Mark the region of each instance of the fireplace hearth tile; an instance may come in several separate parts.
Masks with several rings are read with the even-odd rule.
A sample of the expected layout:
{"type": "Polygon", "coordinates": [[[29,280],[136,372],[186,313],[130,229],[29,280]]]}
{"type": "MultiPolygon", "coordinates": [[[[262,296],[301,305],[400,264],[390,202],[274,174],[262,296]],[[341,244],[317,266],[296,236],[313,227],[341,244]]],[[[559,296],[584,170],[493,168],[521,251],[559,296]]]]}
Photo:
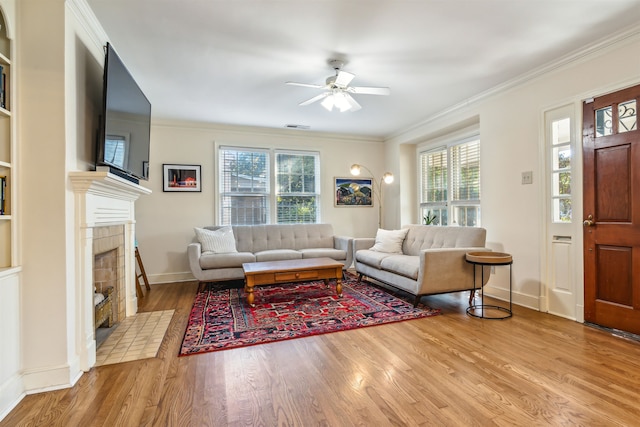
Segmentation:
{"type": "Polygon", "coordinates": [[[156,356],[175,310],[166,310],[153,312],[144,312],[125,318],[97,350],[96,355],[96,366],[99,366],[136,360],[156,357],[156,356]]]}

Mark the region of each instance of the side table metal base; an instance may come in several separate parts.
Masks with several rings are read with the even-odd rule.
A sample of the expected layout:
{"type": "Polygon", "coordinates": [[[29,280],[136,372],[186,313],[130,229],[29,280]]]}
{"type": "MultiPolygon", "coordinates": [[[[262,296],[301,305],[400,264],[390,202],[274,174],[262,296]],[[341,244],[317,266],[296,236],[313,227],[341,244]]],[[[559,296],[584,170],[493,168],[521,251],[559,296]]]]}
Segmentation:
{"type": "Polygon", "coordinates": [[[497,320],[510,318],[513,314],[511,310],[507,308],[495,305],[479,304],[475,304],[470,306],[466,309],[466,313],[471,316],[478,318],[487,319],[493,319],[497,320]],[[484,311],[488,309],[495,310],[502,312],[507,314],[506,315],[498,316],[486,316],[484,311]],[[479,315],[474,312],[477,310],[479,310],[481,314],[479,315]]]}
{"type": "Polygon", "coordinates": [[[512,307],[512,259],[511,255],[504,253],[482,252],[471,252],[466,255],[466,261],[473,264],[473,284],[472,297],[475,297],[476,285],[476,267],[479,266],[481,270],[481,280],[479,288],[482,291],[481,304],[472,304],[473,299],[471,297],[469,307],[465,310],[468,315],[478,318],[493,320],[507,319],[513,316],[512,307]],[[484,281],[484,267],[489,266],[495,266],[500,265],[509,266],[509,306],[508,308],[492,304],[484,304],[484,293],[483,289],[484,281]],[[486,315],[487,310],[496,315],[486,315]]]}

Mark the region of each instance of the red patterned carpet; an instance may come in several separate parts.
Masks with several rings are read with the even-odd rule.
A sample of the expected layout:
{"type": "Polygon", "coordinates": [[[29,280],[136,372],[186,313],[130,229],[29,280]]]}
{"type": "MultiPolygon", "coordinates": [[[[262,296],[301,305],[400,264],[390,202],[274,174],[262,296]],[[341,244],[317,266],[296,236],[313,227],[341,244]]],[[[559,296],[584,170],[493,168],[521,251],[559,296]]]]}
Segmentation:
{"type": "Polygon", "coordinates": [[[210,284],[196,295],[180,352],[180,356],[209,352],[358,328],[432,316],[441,313],[421,304],[416,308],[408,301],[393,295],[389,291],[365,281],[359,284],[353,275],[347,274],[347,280],[343,280],[343,298],[338,298],[335,292],[335,284],[333,280],[328,288],[323,281],[317,281],[255,287],[255,308],[247,306],[244,289],[228,285],[210,284]]]}

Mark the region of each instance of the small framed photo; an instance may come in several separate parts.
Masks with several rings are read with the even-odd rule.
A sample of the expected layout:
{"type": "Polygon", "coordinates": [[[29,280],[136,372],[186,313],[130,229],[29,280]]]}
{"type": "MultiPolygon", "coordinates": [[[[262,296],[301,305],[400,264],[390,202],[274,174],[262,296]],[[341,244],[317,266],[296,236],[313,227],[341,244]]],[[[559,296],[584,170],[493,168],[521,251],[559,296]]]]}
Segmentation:
{"type": "Polygon", "coordinates": [[[201,165],[163,164],[163,192],[201,192],[201,165]]]}
{"type": "Polygon", "coordinates": [[[342,207],[373,207],[373,182],[371,178],[344,178],[336,177],[334,189],[335,193],[335,206],[342,207]]]}

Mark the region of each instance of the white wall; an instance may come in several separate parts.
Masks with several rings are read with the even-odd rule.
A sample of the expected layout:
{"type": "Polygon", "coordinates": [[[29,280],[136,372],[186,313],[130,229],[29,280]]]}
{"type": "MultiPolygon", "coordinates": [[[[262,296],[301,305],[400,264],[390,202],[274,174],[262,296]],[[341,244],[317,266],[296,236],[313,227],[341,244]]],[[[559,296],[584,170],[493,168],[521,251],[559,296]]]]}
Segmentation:
{"type": "Polygon", "coordinates": [[[142,185],[152,190],[152,195],[143,197],[136,203],[136,235],[144,265],[151,282],[159,282],[192,279],[186,256],[186,248],[194,236],[193,227],[216,224],[218,202],[215,196],[218,181],[215,160],[216,147],[223,145],[262,148],[273,148],[318,151],[320,155],[322,182],[321,221],[332,224],[336,234],[358,237],[374,235],[377,228],[377,208],[334,206],[333,189],[335,177],[350,177],[350,164],[357,163],[365,165],[381,179],[384,163],[382,142],[359,138],[333,135],[320,135],[308,132],[241,127],[218,126],[199,123],[153,122],[151,134],[150,176],[149,182],[141,181],[142,185]],[[162,164],[201,164],[202,193],[162,192],[162,164]]]}
{"type": "Polygon", "coordinates": [[[88,9],[83,0],[31,0],[18,3],[18,52],[20,56],[19,85],[19,149],[21,211],[20,226],[22,277],[21,289],[22,297],[21,333],[22,339],[22,376],[27,393],[70,386],[80,377],[77,324],[80,310],[78,297],[74,219],[74,196],[69,184],[68,171],[87,170],[90,164],[95,127],[95,110],[101,99],[101,85],[95,89],[94,84],[101,81],[102,40],[89,30],[95,22],[88,23],[82,13],[88,9]]]}
{"type": "MultiPolygon", "coordinates": [[[[441,135],[467,126],[473,117],[479,117],[481,142],[482,224],[487,230],[487,246],[497,251],[511,252],[514,259],[513,270],[514,302],[538,309],[542,282],[545,246],[542,240],[545,217],[542,182],[544,167],[543,149],[544,137],[543,115],[546,110],[563,105],[574,104],[581,122],[581,100],[640,83],[640,30],[634,30],[617,43],[578,57],[573,61],[506,90],[492,92],[460,107],[452,109],[442,116],[429,119],[419,126],[386,142],[387,146],[400,151],[403,145],[428,146],[430,142],[441,135]],[[521,185],[522,171],[533,171],[533,185],[521,185]]],[[[576,199],[574,206],[574,223],[578,240],[575,245],[578,262],[578,281],[582,277],[581,238],[581,155],[576,153],[573,188],[576,199]]],[[[489,284],[488,293],[504,297],[508,288],[508,268],[497,268],[489,284]]],[[[414,194],[415,188],[402,188],[402,200],[409,200],[414,194]]],[[[406,158],[404,164],[391,165],[397,169],[411,166],[406,158]]],[[[575,302],[581,308],[582,300],[575,302]]],[[[583,298],[580,292],[576,298],[583,298]]]]}

